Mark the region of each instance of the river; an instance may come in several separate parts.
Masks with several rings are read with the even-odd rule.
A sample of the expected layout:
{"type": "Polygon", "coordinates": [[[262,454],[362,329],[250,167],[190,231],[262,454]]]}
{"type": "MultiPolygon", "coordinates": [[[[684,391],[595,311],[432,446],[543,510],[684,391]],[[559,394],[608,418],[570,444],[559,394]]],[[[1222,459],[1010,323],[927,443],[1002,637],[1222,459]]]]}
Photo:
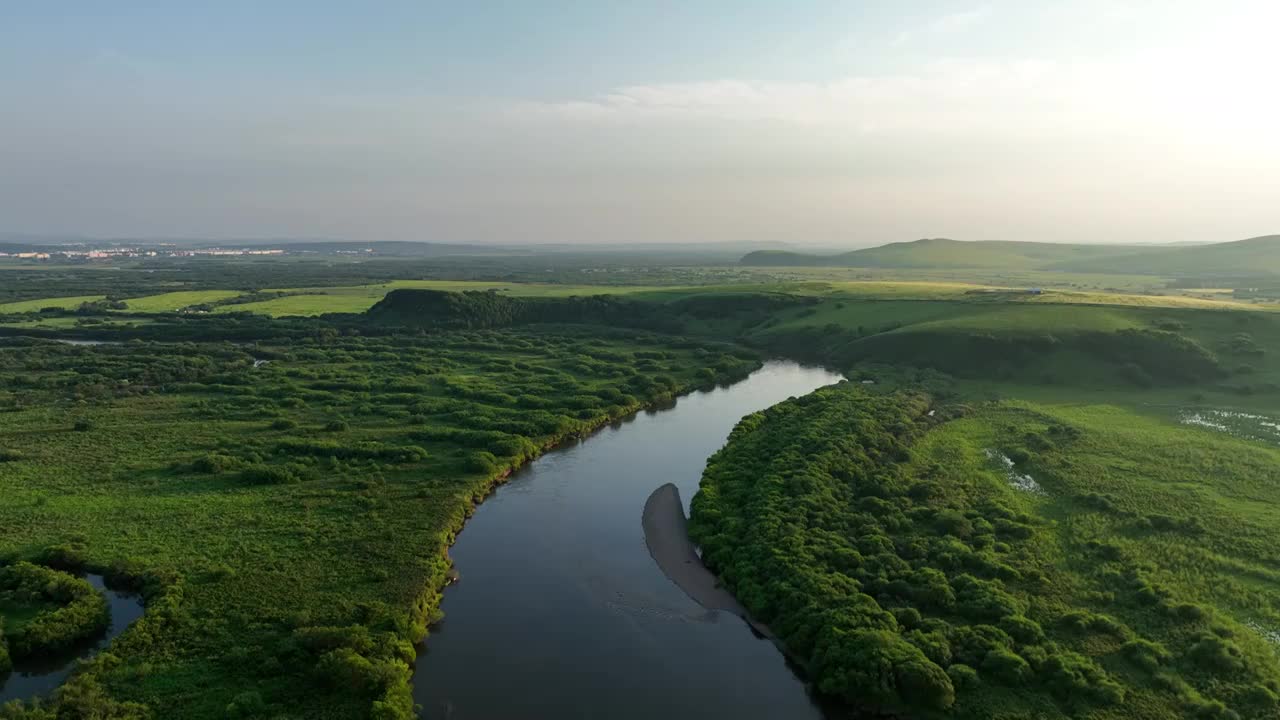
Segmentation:
{"type": "Polygon", "coordinates": [[[729,716],[738,720],[822,718],[822,713],[773,643],[756,636],[739,616],[701,608],[659,571],[646,546],[640,518],[647,498],[660,484],[675,483],[686,505],[695,493],[705,464],[742,416],[842,379],[829,371],[774,361],[731,387],[684,396],[672,408],[645,412],[546,455],[522,469],[480,506],[450,551],[461,578],[443,594],[444,621],[434,627],[418,659],[414,695],[429,720],[491,720],[495,718],[591,718],[679,720],[729,716]]]}
{"type": "Polygon", "coordinates": [[[74,668],[77,660],[89,658],[93,656],[143,614],[144,608],[139,597],[135,594],[120,592],[107,588],[101,576],[89,574],[85,579],[107,598],[110,615],[110,623],[106,631],[83,642],[56,657],[16,662],[12,673],[5,678],[0,678],[0,705],[14,699],[27,700],[39,696],[47,696],[61,684],[74,668]]]}

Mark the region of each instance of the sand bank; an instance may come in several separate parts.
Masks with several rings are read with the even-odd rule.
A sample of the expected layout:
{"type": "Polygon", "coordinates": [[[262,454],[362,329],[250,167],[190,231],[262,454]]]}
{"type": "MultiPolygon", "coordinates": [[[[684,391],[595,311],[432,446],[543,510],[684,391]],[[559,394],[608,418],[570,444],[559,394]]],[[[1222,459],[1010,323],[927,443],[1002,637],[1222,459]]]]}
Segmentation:
{"type": "Polygon", "coordinates": [[[687,523],[677,486],[668,483],[655,490],[645,503],[642,520],[646,543],[651,555],[663,573],[696,602],[708,609],[730,612],[743,618],[759,633],[771,637],[767,628],[751,619],[748,613],[735,597],[720,585],[715,575],[704,566],[687,534],[687,523]]]}

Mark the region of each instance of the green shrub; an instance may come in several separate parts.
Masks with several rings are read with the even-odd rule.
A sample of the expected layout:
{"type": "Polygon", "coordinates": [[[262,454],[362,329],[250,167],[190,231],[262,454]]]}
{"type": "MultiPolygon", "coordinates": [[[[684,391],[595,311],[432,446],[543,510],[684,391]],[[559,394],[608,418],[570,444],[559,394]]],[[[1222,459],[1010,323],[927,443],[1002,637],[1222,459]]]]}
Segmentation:
{"type": "Polygon", "coordinates": [[[1036,645],[1044,641],[1045,637],[1043,630],[1039,624],[1027,618],[1017,615],[1010,615],[1000,619],[998,626],[1017,642],[1026,645],[1036,645]]]}
{"type": "Polygon", "coordinates": [[[947,667],[947,672],[956,690],[965,690],[977,688],[981,683],[978,672],[973,668],[965,664],[957,663],[947,667]]]}
{"type": "Polygon", "coordinates": [[[1001,648],[990,651],[980,665],[983,673],[1006,684],[1013,685],[1020,685],[1032,674],[1029,664],[1021,657],[1012,651],[1001,648]]]}
{"type": "Polygon", "coordinates": [[[213,474],[217,474],[236,467],[240,463],[237,459],[227,455],[219,453],[209,453],[199,458],[193,462],[193,469],[198,472],[213,474]]]}
{"type": "Polygon", "coordinates": [[[261,694],[256,691],[246,691],[238,694],[226,708],[225,713],[228,718],[253,718],[262,715],[267,709],[261,694]]]}
{"type": "Polygon", "coordinates": [[[285,466],[275,465],[255,464],[244,469],[241,474],[242,481],[257,485],[266,485],[289,484],[300,482],[301,478],[293,468],[285,466]]]}
{"type": "Polygon", "coordinates": [[[497,472],[498,466],[498,461],[496,457],[493,453],[486,451],[475,451],[467,456],[466,465],[466,469],[471,472],[477,473],[490,474],[497,472]]]}
{"type": "Polygon", "coordinates": [[[1211,672],[1224,673],[1231,673],[1238,672],[1244,668],[1245,664],[1243,653],[1237,645],[1229,640],[1210,634],[1203,634],[1190,650],[1189,655],[1199,667],[1211,672]]]}
{"type": "Polygon", "coordinates": [[[0,617],[0,685],[1,687],[7,675],[12,670],[12,662],[7,641],[4,632],[4,622],[2,617],[0,617]]]}
{"type": "Polygon", "coordinates": [[[832,628],[825,631],[815,650],[814,669],[819,687],[826,693],[841,697],[851,702],[872,700],[892,706],[929,710],[942,710],[951,706],[955,699],[954,687],[945,671],[926,657],[918,648],[904,641],[892,632],[881,630],[862,630],[847,632],[832,628]]]}
{"type": "Polygon", "coordinates": [[[81,572],[87,563],[84,547],[80,544],[64,543],[46,547],[37,554],[37,562],[41,565],[68,572],[81,572]]]}
{"type": "Polygon", "coordinates": [[[1162,665],[1169,662],[1172,658],[1171,654],[1161,644],[1143,639],[1134,639],[1124,644],[1121,649],[1122,653],[1131,661],[1148,672],[1153,673],[1162,665]]]}
{"type": "Polygon", "coordinates": [[[1105,704],[1114,704],[1124,701],[1124,692],[1122,687],[1107,676],[1105,672],[1090,659],[1073,652],[1061,651],[1048,656],[1038,672],[1050,690],[1060,699],[1070,702],[1085,700],[1105,704]]]}

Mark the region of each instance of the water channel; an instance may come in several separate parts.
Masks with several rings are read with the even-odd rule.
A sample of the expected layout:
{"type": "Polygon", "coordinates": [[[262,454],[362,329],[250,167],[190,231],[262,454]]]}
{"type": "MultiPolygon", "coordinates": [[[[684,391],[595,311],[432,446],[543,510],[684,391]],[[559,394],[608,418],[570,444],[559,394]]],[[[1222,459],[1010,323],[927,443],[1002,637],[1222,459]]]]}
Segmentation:
{"type": "Polygon", "coordinates": [[[688,720],[715,717],[804,720],[823,714],[777,648],[730,613],[704,610],[660,572],[646,546],[640,518],[647,498],[660,484],[675,483],[686,506],[695,493],[707,458],[722,446],[732,428],[745,415],[842,379],[834,373],[789,362],[771,362],[736,385],[681,397],[673,407],[646,412],[548,454],[520,470],[476,511],[451,551],[461,580],[444,592],[445,621],[434,627],[417,664],[414,695],[429,720],[489,720],[493,718],[588,718],[688,720]]]}

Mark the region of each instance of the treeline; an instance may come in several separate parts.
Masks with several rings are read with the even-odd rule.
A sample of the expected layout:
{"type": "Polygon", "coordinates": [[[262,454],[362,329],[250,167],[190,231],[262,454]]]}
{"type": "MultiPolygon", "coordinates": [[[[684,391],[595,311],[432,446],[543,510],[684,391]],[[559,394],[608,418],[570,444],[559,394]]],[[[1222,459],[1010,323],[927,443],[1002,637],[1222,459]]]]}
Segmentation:
{"type": "MultiPolygon", "coordinates": [[[[1107,571],[1097,579],[1058,566],[1061,551],[1047,521],[1022,509],[1014,491],[971,463],[982,450],[957,443],[933,445],[927,455],[916,449],[948,412],[913,394],[873,396],[846,382],[744,418],[721,451],[711,458],[692,506],[690,529],[707,562],[757,619],[769,625],[822,691],[853,707],[916,717],[1158,718],[1280,718],[1280,667],[1274,657],[1245,651],[1239,636],[1243,628],[1209,608],[1187,602],[1108,543],[1091,542],[1085,566],[1107,571]]],[[[1080,441],[1077,429],[1050,424],[1019,437],[1008,453],[1026,463],[1032,452],[1057,452],[1080,441]]],[[[1145,521],[1193,537],[1197,529],[1189,520],[1153,515],[1145,521]]],[[[1092,503],[1115,503],[1100,495],[1092,503]]]]}
{"type": "Polygon", "coordinates": [[[536,323],[571,323],[634,328],[673,334],[687,334],[692,328],[729,339],[742,330],[763,321],[772,314],[786,308],[816,303],[809,297],[764,292],[696,294],[665,302],[606,295],[563,297],[511,297],[488,291],[452,292],[402,289],[392,291],[367,312],[367,316],[376,323],[414,327],[451,328],[491,328],[536,323]],[[708,321],[714,321],[714,328],[696,327],[708,321]]]}
{"type": "Polygon", "coordinates": [[[1124,329],[1113,332],[1089,331],[968,331],[961,329],[902,330],[892,331],[831,325],[795,327],[756,335],[752,340],[761,347],[843,367],[866,363],[923,367],[965,378],[1021,380],[1050,384],[1070,384],[1088,372],[1140,387],[1211,382],[1227,376],[1214,352],[1182,334],[1158,329],[1124,329]]]}

